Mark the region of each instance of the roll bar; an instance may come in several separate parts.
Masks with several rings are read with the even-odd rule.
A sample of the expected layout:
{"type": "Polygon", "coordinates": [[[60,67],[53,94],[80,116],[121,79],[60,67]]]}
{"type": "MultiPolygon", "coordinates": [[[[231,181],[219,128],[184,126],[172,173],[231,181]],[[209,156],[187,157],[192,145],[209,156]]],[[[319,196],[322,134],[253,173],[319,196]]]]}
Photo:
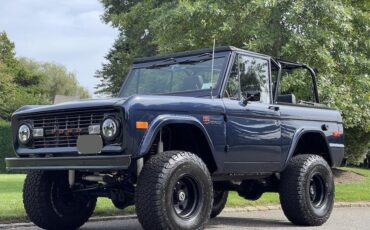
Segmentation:
{"type": "Polygon", "coordinates": [[[308,70],[311,76],[313,84],[313,92],[314,100],[316,103],[320,103],[317,86],[316,74],[314,70],[312,68],[305,64],[296,63],[279,59],[273,59],[273,61],[276,65],[278,68],[278,72],[277,81],[274,94],[274,103],[276,102],[278,94],[278,90],[279,83],[281,79],[281,71],[284,69],[291,70],[300,68],[308,70]]]}

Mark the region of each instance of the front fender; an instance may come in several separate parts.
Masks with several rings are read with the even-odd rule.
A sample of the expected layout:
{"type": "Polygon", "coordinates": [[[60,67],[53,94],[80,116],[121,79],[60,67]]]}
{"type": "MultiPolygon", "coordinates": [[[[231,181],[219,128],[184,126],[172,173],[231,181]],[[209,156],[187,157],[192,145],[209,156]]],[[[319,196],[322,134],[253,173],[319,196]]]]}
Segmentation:
{"type": "Polygon", "coordinates": [[[206,138],[212,152],[213,155],[214,153],[214,146],[210,137],[208,133],[202,123],[196,118],[192,116],[184,115],[174,115],[168,114],[166,115],[160,115],[155,118],[151,123],[148,130],[146,132],[143,137],[142,141],[141,141],[138,153],[138,157],[140,157],[148,153],[160,129],[169,124],[188,124],[193,125],[200,129],[203,133],[206,138]]]}

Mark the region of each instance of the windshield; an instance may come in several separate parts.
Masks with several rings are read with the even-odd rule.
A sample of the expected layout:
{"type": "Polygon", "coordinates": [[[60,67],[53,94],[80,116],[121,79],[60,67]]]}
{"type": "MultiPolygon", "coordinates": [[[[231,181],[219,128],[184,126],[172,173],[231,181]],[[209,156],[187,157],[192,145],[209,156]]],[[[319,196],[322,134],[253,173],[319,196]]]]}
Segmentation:
{"type": "Polygon", "coordinates": [[[214,60],[213,77],[212,74],[212,61],[211,56],[205,57],[195,60],[190,58],[179,60],[172,58],[158,62],[142,68],[134,68],[127,77],[128,78],[120,94],[121,97],[127,97],[136,94],[142,94],[146,95],[155,94],[164,94],[184,92],[203,90],[208,90],[211,88],[217,88],[220,77],[223,72],[227,57],[216,57],[214,60]],[[172,62],[169,65],[168,62],[172,62]]]}

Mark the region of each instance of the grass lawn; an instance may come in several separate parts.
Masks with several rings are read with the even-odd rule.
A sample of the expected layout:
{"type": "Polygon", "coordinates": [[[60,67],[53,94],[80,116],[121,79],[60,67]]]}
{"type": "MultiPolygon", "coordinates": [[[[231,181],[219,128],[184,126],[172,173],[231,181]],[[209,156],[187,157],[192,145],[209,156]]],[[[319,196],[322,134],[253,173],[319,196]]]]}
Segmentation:
{"type": "MultiPolygon", "coordinates": [[[[25,211],[23,207],[22,196],[22,189],[25,176],[24,174],[0,174],[0,223],[16,221],[25,221],[27,220],[25,211]]],[[[95,211],[95,215],[112,215],[133,213],[135,212],[133,207],[129,207],[123,211],[115,208],[112,204],[110,200],[106,198],[99,198],[97,207],[95,211]]]]}
{"type": "MultiPolygon", "coordinates": [[[[26,221],[26,215],[23,208],[22,197],[22,188],[25,175],[19,174],[0,174],[0,222],[5,222],[26,221]]],[[[352,171],[367,176],[364,180],[357,182],[353,182],[345,184],[336,184],[336,201],[370,201],[370,170],[354,168],[341,168],[343,169],[352,171]]],[[[230,207],[254,205],[279,204],[278,194],[272,193],[266,193],[257,201],[249,201],[239,197],[236,193],[232,192],[229,196],[228,205],[230,207]]],[[[94,215],[110,215],[134,213],[134,208],[130,207],[124,210],[124,211],[116,209],[111,203],[109,199],[103,198],[99,198],[97,207],[94,215]]]]}

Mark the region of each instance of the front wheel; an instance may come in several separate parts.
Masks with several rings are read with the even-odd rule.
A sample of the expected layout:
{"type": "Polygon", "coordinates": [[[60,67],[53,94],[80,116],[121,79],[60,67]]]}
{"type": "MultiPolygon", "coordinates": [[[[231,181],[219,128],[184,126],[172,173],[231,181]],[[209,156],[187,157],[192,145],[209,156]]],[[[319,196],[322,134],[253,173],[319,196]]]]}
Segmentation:
{"type": "Polygon", "coordinates": [[[96,198],[74,194],[69,187],[66,172],[56,172],[32,171],[27,174],[23,190],[23,201],[26,212],[31,221],[36,225],[44,229],[76,229],[83,225],[87,221],[94,211],[96,204],[96,198]]]}
{"type": "Polygon", "coordinates": [[[333,208],[334,202],[334,194],[335,190],[332,172],[328,164],[321,156],[304,154],[293,157],[285,170],[281,175],[280,190],[280,201],[285,215],[293,224],[308,226],[318,226],[324,224],[329,218],[333,208]]]}
{"type": "Polygon", "coordinates": [[[145,164],[143,169],[138,179],[136,194],[136,207],[138,219],[144,229],[175,229],[179,230],[186,229],[203,229],[210,217],[213,199],[213,185],[210,175],[206,166],[200,158],[193,154],[188,152],[174,151],[167,151],[151,157],[145,164]]]}

